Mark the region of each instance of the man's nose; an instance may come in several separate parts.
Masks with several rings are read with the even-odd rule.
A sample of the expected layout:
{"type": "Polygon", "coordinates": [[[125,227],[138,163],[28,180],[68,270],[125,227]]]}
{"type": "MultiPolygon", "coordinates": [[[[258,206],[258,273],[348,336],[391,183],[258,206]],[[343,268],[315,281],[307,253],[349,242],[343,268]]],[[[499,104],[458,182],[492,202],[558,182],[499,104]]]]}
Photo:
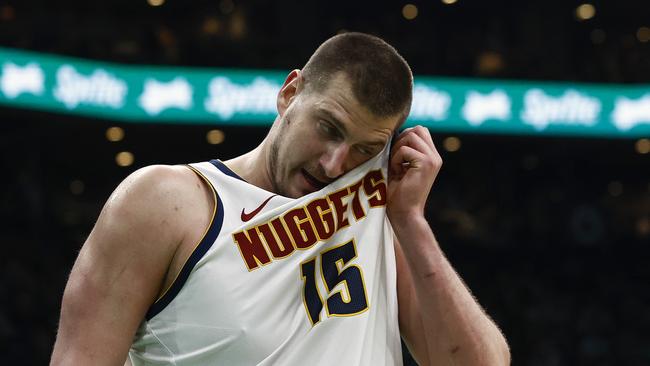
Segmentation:
{"type": "Polygon", "coordinates": [[[339,143],[335,144],[332,144],[322,156],[319,161],[327,177],[332,179],[337,178],[345,172],[345,167],[349,152],[350,147],[344,143],[339,143]]]}

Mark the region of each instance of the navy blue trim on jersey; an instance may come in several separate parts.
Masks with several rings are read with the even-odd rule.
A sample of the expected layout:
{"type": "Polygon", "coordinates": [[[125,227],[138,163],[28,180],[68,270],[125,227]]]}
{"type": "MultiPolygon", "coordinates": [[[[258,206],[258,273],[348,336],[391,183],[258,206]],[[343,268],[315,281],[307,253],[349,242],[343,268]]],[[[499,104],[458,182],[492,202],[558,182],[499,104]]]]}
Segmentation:
{"type": "Polygon", "coordinates": [[[217,159],[214,159],[209,162],[212,164],[222,172],[227,175],[232,177],[243,181],[246,182],[243,178],[238,175],[224,164],[224,163],[217,159]]]}
{"type": "Polygon", "coordinates": [[[216,198],[216,211],[209,227],[204,236],[185,263],[180,272],[169,288],[150,308],[146,314],[146,319],[149,320],[162,311],[177,295],[187,280],[194,267],[198,262],[207,252],[211,247],[215,241],[222,227],[224,216],[224,211],[223,206],[218,194],[210,182],[194,168],[190,167],[205,180],[210,186],[216,198]]]}

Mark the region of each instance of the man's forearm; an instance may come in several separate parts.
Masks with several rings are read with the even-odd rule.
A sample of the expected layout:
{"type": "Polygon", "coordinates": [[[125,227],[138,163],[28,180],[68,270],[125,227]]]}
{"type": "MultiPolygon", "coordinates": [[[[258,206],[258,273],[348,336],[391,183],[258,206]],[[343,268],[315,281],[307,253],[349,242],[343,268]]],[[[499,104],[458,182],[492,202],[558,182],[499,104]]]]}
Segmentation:
{"type": "Polygon", "coordinates": [[[404,254],[412,279],[413,297],[412,301],[417,301],[420,314],[413,314],[408,316],[420,316],[427,344],[428,358],[432,364],[445,364],[452,362],[456,365],[509,365],[509,351],[505,339],[497,327],[484,312],[445,257],[424,217],[420,216],[415,218],[404,218],[392,224],[404,254]]]}

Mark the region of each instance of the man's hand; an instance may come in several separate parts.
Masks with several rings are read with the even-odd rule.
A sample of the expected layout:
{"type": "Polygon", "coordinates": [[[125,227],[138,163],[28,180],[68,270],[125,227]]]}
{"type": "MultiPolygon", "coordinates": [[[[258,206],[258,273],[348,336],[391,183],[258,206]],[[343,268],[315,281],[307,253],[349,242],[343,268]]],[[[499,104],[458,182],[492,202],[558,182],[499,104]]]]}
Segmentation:
{"type": "Polygon", "coordinates": [[[392,149],[389,168],[388,191],[388,216],[394,224],[419,216],[423,216],[428,195],[435,179],[442,165],[442,159],[436,149],[428,129],[421,126],[417,126],[405,130],[398,137],[392,149]]]}
{"type": "Polygon", "coordinates": [[[424,215],[424,210],[430,190],[442,165],[442,160],[434,145],[429,131],[420,125],[406,130],[398,137],[391,153],[388,182],[388,216],[395,232],[395,245],[400,329],[402,336],[418,363],[422,365],[508,365],[510,357],[508,347],[504,337],[473,297],[442,252],[424,215]]]}

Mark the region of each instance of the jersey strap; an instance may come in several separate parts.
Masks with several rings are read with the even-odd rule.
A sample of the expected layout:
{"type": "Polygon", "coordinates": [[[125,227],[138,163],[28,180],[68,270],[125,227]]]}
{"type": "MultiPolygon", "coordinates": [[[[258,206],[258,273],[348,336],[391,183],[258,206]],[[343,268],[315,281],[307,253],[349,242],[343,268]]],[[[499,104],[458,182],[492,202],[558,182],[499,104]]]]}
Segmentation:
{"type": "Polygon", "coordinates": [[[209,162],[213,165],[223,173],[229,176],[243,181],[246,182],[246,180],[241,177],[225,165],[224,163],[217,159],[214,159],[209,162]]]}
{"type": "Polygon", "coordinates": [[[207,177],[206,177],[199,171],[192,166],[186,165],[192,170],[208,184],[212,191],[215,206],[213,210],[211,221],[202,238],[196,246],[179,273],[172,283],[150,308],[146,315],[146,319],[149,320],[162,311],[176,296],[182,288],[197,262],[206,254],[217,238],[223,224],[224,210],[222,202],[214,187],[207,177]]]}

